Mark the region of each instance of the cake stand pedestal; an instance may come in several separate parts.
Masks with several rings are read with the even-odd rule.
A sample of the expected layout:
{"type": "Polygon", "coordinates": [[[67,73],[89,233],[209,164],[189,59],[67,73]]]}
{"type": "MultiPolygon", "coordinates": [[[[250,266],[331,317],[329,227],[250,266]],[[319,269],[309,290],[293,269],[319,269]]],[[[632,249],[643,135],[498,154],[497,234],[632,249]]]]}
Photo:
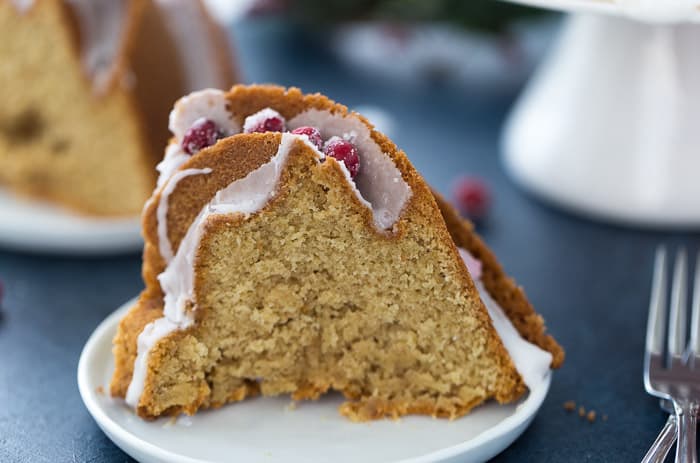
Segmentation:
{"type": "Polygon", "coordinates": [[[502,142],[506,169],[517,182],[537,195],[561,206],[587,215],[622,223],[668,227],[700,227],[700,33],[700,26],[693,24],[700,15],[696,3],[680,0],[622,0],[616,3],[599,0],[522,0],[526,4],[567,9],[576,12],[567,21],[561,37],[520,98],[506,122],[502,142]]]}

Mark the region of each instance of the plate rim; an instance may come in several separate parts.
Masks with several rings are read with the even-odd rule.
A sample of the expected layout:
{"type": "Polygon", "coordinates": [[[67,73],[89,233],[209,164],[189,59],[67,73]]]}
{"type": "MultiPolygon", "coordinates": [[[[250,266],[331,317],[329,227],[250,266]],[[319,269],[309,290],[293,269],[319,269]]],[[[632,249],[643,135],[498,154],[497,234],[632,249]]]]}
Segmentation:
{"type": "MultiPolygon", "coordinates": [[[[144,454],[155,459],[177,463],[211,463],[210,460],[197,459],[175,453],[144,440],[110,418],[99,403],[97,391],[90,384],[89,371],[90,361],[96,354],[105,338],[112,339],[110,332],[115,329],[121,318],[138,300],[138,296],[127,301],[103,320],[92,333],[82,349],[78,364],[77,373],[78,388],[82,401],[100,429],[108,436],[111,441],[127,454],[134,456],[127,449],[136,448],[144,454]]],[[[552,371],[550,370],[537,389],[529,391],[528,395],[516,408],[515,412],[498,423],[465,442],[415,457],[395,461],[394,463],[424,463],[442,461],[460,456],[464,453],[500,440],[507,441],[504,445],[499,444],[497,449],[490,458],[500,453],[513,443],[526,429],[539,410],[547,395],[551,384],[552,371]]],[[[103,394],[110,394],[107,390],[103,394]]]]}
{"type": "Polygon", "coordinates": [[[18,195],[5,186],[0,185],[0,200],[11,208],[10,219],[0,220],[0,245],[4,250],[61,255],[93,256],[122,254],[139,251],[144,246],[141,234],[141,219],[140,214],[124,216],[91,216],[72,211],[49,201],[18,195]],[[27,222],[36,217],[49,217],[54,225],[62,224],[57,230],[49,227],[28,227],[27,222]],[[16,212],[28,208],[27,212],[16,212]]]}

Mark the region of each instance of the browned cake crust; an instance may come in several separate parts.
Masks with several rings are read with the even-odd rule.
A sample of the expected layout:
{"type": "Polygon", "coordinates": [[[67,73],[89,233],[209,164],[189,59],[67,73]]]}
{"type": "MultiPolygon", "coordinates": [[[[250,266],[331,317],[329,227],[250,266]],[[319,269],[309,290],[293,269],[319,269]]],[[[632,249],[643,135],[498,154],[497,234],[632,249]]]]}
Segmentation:
{"type": "MultiPolygon", "coordinates": [[[[162,148],[168,138],[167,117],[174,101],[189,90],[185,77],[185,67],[175,39],[166,25],[163,11],[150,0],[126,0],[125,5],[125,21],[114,59],[101,92],[95,92],[92,81],[83,71],[81,60],[81,33],[79,19],[65,0],[37,0],[27,11],[19,13],[10,0],[0,0],[0,24],[7,36],[0,48],[0,87],[0,98],[4,103],[0,111],[0,182],[20,194],[48,200],[89,215],[132,216],[138,214],[155,183],[155,165],[162,157],[162,148]],[[93,130],[79,129],[84,126],[97,128],[93,130]],[[74,128],[64,128],[70,120],[74,128]]],[[[195,0],[207,22],[205,29],[216,46],[214,52],[218,74],[226,84],[232,84],[236,77],[229,45],[225,33],[207,14],[199,0],[195,0]]]]}
{"type": "MultiPolygon", "coordinates": [[[[507,403],[521,396],[525,387],[492,324],[458,252],[450,233],[456,236],[457,245],[467,248],[484,261],[486,286],[497,289],[493,296],[505,300],[498,291],[509,289],[510,284],[493,257],[466,223],[457,221],[433,194],[402,152],[384,135],[374,130],[367,120],[357,115],[371,131],[371,137],[393,161],[412,190],[412,194],[392,232],[380,232],[375,228],[371,211],[359,202],[336,161],[331,158],[319,165],[312,150],[302,142],[296,142],[290,153],[275,196],[252,220],[242,220],[240,216],[211,216],[198,247],[195,269],[196,323],[190,329],[173,333],[157,343],[148,360],[149,375],[136,412],[146,419],[165,414],[194,413],[199,407],[214,407],[252,395],[291,392],[295,399],[314,399],[329,389],[339,390],[349,399],[340,411],[351,419],[362,420],[409,414],[425,414],[443,417],[458,417],[489,398],[507,403]],[[156,377],[174,369],[173,356],[201,360],[195,353],[202,345],[209,308],[207,298],[219,290],[212,275],[220,257],[210,252],[226,237],[252,223],[269,221],[292,205],[299,195],[299,184],[323,185],[329,200],[346,206],[348,220],[357,220],[355,227],[367,246],[394,246],[397,253],[420,254],[421,250],[409,245],[421,242],[444,259],[436,264],[444,267],[448,279],[461,288],[458,305],[474,330],[472,334],[483,350],[488,367],[484,369],[484,384],[462,396],[471,398],[450,401],[439,397],[391,400],[370,394],[357,382],[341,380],[331,374],[304,379],[286,387],[266,391],[267,384],[248,380],[229,383],[204,370],[205,364],[195,365],[188,374],[189,385],[181,385],[188,392],[178,395],[156,377]]],[[[201,208],[220,190],[270,160],[279,145],[280,133],[234,135],[222,140],[192,156],[180,169],[213,167],[210,175],[187,177],[181,180],[170,196],[167,229],[172,248],[176,250],[201,208]]],[[[163,315],[163,296],[157,277],[165,268],[158,246],[156,210],[161,197],[158,191],[142,215],[145,242],[143,272],[145,287],[137,305],[122,320],[114,344],[116,368],[111,385],[111,395],[124,397],[132,378],[137,338],[146,324],[163,315]]],[[[289,119],[307,109],[313,108],[348,115],[348,109],[319,94],[303,95],[299,90],[268,86],[234,86],[227,96],[230,109],[242,125],[244,117],[267,107],[273,108],[289,119]]],[[[531,338],[555,356],[553,365],[558,366],[563,358],[561,348],[550,338],[544,338],[542,321],[528,304],[522,292],[516,292],[517,304],[507,300],[504,307],[522,333],[531,333],[531,338]],[[513,318],[521,306],[529,309],[528,316],[513,318]]],[[[445,319],[454,320],[452,313],[444,313],[445,319]]]]}
{"type": "Polygon", "coordinates": [[[523,338],[552,354],[552,368],[558,368],[562,365],[565,355],[564,351],[552,336],[547,334],[544,320],[535,310],[528,300],[523,289],[516,284],[514,280],[506,275],[495,256],[474,230],[472,223],[461,217],[454,207],[447,202],[439,193],[433,191],[436,200],[451,236],[457,246],[467,250],[483,264],[482,279],[487,290],[503,309],[510,320],[523,338]]]}

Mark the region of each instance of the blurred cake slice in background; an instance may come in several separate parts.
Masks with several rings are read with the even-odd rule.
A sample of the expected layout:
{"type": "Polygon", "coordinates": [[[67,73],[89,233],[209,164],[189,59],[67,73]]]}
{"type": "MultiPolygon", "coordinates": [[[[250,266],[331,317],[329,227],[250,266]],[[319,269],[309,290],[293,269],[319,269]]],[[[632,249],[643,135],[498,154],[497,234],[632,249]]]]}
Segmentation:
{"type": "Polygon", "coordinates": [[[0,185],[21,194],[48,200],[89,215],[114,216],[138,215],[155,185],[154,165],[162,158],[162,147],[168,138],[167,116],[174,101],[185,92],[208,87],[226,87],[238,80],[225,31],[213,20],[199,0],[0,0],[0,159],[0,185]]]}

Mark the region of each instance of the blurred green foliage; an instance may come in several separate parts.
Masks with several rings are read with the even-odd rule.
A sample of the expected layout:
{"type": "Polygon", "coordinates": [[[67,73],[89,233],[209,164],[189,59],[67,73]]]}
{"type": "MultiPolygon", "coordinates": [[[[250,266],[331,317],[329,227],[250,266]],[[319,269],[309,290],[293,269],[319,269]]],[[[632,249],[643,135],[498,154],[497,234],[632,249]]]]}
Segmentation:
{"type": "Polygon", "coordinates": [[[335,22],[353,20],[420,21],[436,21],[449,22],[466,28],[493,33],[502,33],[513,20],[544,14],[541,10],[530,8],[495,0],[294,0],[290,13],[302,21],[316,23],[335,22]]]}

